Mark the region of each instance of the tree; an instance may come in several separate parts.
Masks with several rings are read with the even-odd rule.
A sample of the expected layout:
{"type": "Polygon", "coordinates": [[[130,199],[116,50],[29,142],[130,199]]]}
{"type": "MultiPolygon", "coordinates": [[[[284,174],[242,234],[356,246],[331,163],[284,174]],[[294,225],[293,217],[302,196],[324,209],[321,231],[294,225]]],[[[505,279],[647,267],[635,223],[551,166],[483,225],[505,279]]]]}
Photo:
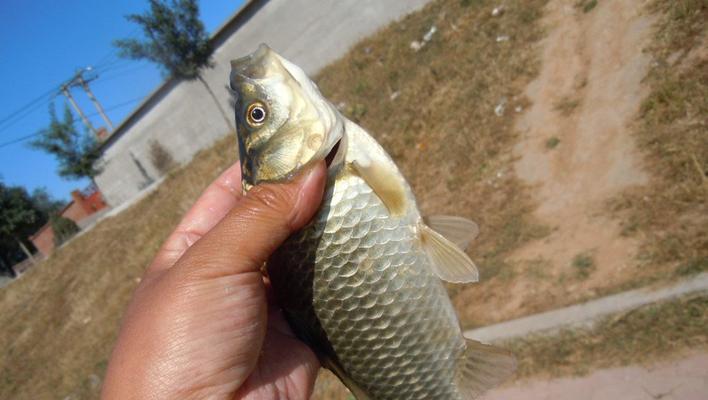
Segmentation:
{"type": "Polygon", "coordinates": [[[29,143],[31,147],[42,150],[54,155],[60,163],[58,174],[62,177],[76,179],[87,177],[93,179],[101,170],[96,166],[100,153],[98,144],[90,134],[81,134],[76,130],[74,117],[69,107],[65,103],[63,120],[58,120],[53,103],[49,108],[50,120],[49,127],[40,132],[39,138],[29,143]]]}
{"type": "Polygon", "coordinates": [[[190,80],[196,79],[200,81],[214,101],[226,124],[231,131],[235,129],[230,119],[212,90],[201,74],[203,69],[214,67],[211,58],[214,51],[204,27],[199,18],[199,10],[196,0],[149,0],[150,10],[142,14],[133,14],[126,16],[128,20],[140,25],[146,38],[144,41],[133,39],[122,39],[114,41],[114,45],[120,49],[120,56],[131,59],[146,59],[160,65],[165,73],[179,79],[190,80]]]}
{"type": "Polygon", "coordinates": [[[46,222],[48,215],[34,205],[33,199],[24,188],[16,186],[7,186],[0,180],[0,262],[1,274],[13,275],[11,266],[27,257],[31,257],[30,249],[33,245],[25,239],[33,233],[46,222]]]}
{"type": "Polygon", "coordinates": [[[42,213],[47,216],[54,214],[60,210],[65,204],[65,202],[54,198],[48,193],[47,189],[43,187],[38,188],[34,189],[31,195],[32,201],[35,207],[42,213]]]}
{"type": "Polygon", "coordinates": [[[77,224],[73,220],[63,217],[59,215],[52,215],[50,219],[52,228],[54,235],[54,243],[56,247],[58,247],[71,238],[80,230],[77,224]]]}

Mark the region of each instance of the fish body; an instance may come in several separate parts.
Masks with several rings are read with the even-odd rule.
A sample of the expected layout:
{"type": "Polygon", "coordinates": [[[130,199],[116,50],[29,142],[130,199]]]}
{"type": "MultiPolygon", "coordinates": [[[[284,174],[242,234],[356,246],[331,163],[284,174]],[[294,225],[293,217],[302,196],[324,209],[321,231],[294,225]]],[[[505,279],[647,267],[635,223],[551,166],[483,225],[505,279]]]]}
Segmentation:
{"type": "Polygon", "coordinates": [[[508,376],[514,368],[514,359],[505,352],[465,338],[441,279],[458,282],[475,281],[478,275],[474,265],[455,242],[469,240],[475,225],[459,217],[437,217],[426,220],[420,215],[411,188],[384,149],[362,128],[340,115],[298,68],[262,45],[256,53],[232,63],[232,88],[238,93],[237,122],[245,189],[262,182],[283,180],[311,162],[327,158],[330,162],[322,205],[310,224],[290,237],[272,256],[267,265],[267,271],[278,301],[295,333],[317,353],[324,366],[333,371],[358,399],[471,399],[508,376]],[[253,124],[261,115],[253,112],[253,104],[259,105],[274,120],[253,124]]]}

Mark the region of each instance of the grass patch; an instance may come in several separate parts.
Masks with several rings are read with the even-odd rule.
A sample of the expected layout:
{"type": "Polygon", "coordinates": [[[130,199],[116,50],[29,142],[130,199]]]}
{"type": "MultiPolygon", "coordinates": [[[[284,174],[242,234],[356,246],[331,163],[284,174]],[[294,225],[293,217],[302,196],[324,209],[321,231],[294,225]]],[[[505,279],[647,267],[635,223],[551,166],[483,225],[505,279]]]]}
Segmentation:
{"type": "Polygon", "coordinates": [[[588,252],[584,252],[576,255],[573,259],[571,264],[575,271],[577,277],[584,279],[588,278],[591,274],[595,268],[595,261],[593,255],[588,252]]]}
{"type": "Polygon", "coordinates": [[[696,275],[703,272],[708,271],[708,257],[703,257],[691,260],[679,266],[675,273],[679,276],[689,276],[696,275]]]}
{"type": "Polygon", "coordinates": [[[549,278],[549,274],[546,272],[551,268],[550,263],[547,259],[540,257],[535,259],[524,262],[524,274],[533,280],[541,281],[549,278]]]}
{"type": "Polygon", "coordinates": [[[582,375],[596,369],[651,362],[661,358],[687,351],[708,347],[708,337],[705,332],[708,321],[708,296],[699,297],[689,298],[648,306],[604,320],[590,330],[567,330],[553,336],[540,336],[509,341],[506,345],[516,356],[519,362],[518,377],[547,376],[582,375]]]}
{"type": "Polygon", "coordinates": [[[589,13],[591,11],[597,6],[598,2],[597,0],[581,0],[576,3],[576,7],[580,9],[585,13],[589,13]]]}
{"type": "Polygon", "coordinates": [[[580,101],[577,99],[573,99],[569,97],[564,97],[554,105],[554,109],[564,116],[571,116],[580,104],[580,101]]]}
{"type": "Polygon", "coordinates": [[[556,148],[560,143],[560,139],[554,136],[546,140],[545,145],[546,148],[550,150],[556,148]]]}
{"type": "Polygon", "coordinates": [[[611,201],[610,208],[622,222],[622,235],[638,237],[642,242],[638,259],[642,275],[673,276],[685,275],[684,271],[692,271],[702,268],[708,255],[708,211],[705,200],[708,193],[706,174],[708,170],[708,140],[706,118],[708,114],[708,59],[700,55],[701,37],[708,20],[708,3],[701,0],[674,1],[668,0],[654,0],[650,10],[661,14],[653,44],[648,50],[656,61],[646,80],[651,90],[641,106],[639,118],[634,127],[635,137],[647,161],[647,167],[654,177],[648,186],[629,190],[611,201]]]}
{"type": "Polygon", "coordinates": [[[489,2],[485,0],[460,0],[460,5],[463,7],[468,7],[472,6],[479,7],[487,5],[489,5],[489,2]]]}

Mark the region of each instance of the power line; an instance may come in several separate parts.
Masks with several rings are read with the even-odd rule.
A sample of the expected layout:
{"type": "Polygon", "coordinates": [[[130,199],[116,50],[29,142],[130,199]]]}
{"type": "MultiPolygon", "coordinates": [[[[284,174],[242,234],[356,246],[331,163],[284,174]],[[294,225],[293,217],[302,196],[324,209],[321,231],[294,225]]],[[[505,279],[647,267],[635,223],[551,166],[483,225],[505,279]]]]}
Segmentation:
{"type": "MultiPolygon", "coordinates": [[[[114,64],[120,61],[122,61],[121,57],[117,54],[117,49],[113,48],[107,53],[95,64],[95,68],[98,69],[104,68],[105,66],[114,64]]],[[[140,29],[140,27],[134,27],[127,36],[129,38],[133,38],[140,29]]]]}
{"type": "Polygon", "coordinates": [[[144,69],[150,66],[150,64],[145,64],[139,66],[121,71],[111,75],[101,77],[95,80],[95,83],[98,84],[113,80],[124,76],[133,74],[137,71],[144,69]]]}
{"type": "MultiPolygon", "coordinates": [[[[132,104],[144,98],[144,96],[143,96],[128,100],[124,102],[120,103],[108,107],[103,111],[110,111],[124,107],[130,104],[132,104]]],[[[95,113],[87,114],[87,117],[95,116],[101,114],[98,112],[93,112],[95,113]]]]}
{"type": "MultiPolygon", "coordinates": [[[[4,142],[0,144],[0,148],[6,147],[32,138],[40,135],[46,132],[46,129],[32,134],[27,135],[4,142]]],[[[140,97],[137,97],[105,108],[105,111],[110,111],[121,108],[136,102],[143,99],[144,95],[140,97]]],[[[88,117],[99,115],[98,111],[93,113],[85,115],[88,117]]]]}
{"type": "Polygon", "coordinates": [[[0,127],[0,133],[5,131],[10,128],[23,119],[34,112],[41,107],[49,104],[52,98],[51,97],[45,101],[41,103],[37,103],[35,106],[25,110],[23,113],[15,114],[12,118],[8,120],[4,126],[0,127]]]}
{"type": "Polygon", "coordinates": [[[8,121],[16,117],[16,115],[22,112],[36,104],[46,98],[55,93],[59,89],[59,84],[51,89],[32,100],[28,103],[11,113],[7,115],[0,120],[0,127],[8,121]]]}
{"type": "Polygon", "coordinates": [[[122,59],[118,59],[109,64],[103,65],[93,66],[93,70],[99,73],[104,73],[110,71],[127,67],[133,65],[135,61],[122,59]]]}
{"type": "Polygon", "coordinates": [[[1,148],[24,141],[31,138],[39,136],[45,133],[46,131],[47,130],[43,130],[32,134],[28,135],[18,138],[2,143],[0,143],[0,148],[1,148]]]}
{"type": "MultiPolygon", "coordinates": [[[[57,90],[60,90],[61,85],[43,94],[24,106],[4,118],[0,123],[0,133],[4,132],[26,117],[30,115],[39,108],[48,105],[55,95],[57,90]]],[[[94,80],[96,83],[100,83],[113,80],[125,76],[132,74],[139,70],[149,67],[151,64],[144,64],[136,67],[126,69],[105,77],[100,77],[94,80]]],[[[118,68],[119,69],[129,66],[127,64],[118,68]]]]}
{"type": "MultiPolygon", "coordinates": [[[[18,109],[6,115],[0,119],[0,132],[4,131],[35,111],[40,106],[48,104],[54,96],[58,93],[65,82],[54,86],[18,109]]],[[[118,54],[117,49],[113,49],[101,57],[93,70],[103,73],[115,69],[120,69],[129,65],[130,61],[122,59],[118,54]],[[122,62],[126,63],[122,65],[115,65],[122,62]]],[[[139,32],[139,27],[135,27],[128,35],[128,37],[133,37],[139,32]]]]}

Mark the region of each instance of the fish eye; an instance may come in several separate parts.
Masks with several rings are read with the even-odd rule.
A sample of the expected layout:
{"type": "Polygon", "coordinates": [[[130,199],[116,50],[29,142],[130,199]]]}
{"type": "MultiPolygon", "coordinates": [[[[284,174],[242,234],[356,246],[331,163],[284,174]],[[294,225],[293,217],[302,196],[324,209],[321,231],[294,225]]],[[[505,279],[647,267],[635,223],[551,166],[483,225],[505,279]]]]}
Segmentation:
{"type": "Polygon", "coordinates": [[[267,115],[265,107],[262,103],[258,102],[253,102],[248,108],[246,114],[246,118],[249,125],[253,126],[257,126],[261,124],[265,121],[266,115],[267,115]]]}

